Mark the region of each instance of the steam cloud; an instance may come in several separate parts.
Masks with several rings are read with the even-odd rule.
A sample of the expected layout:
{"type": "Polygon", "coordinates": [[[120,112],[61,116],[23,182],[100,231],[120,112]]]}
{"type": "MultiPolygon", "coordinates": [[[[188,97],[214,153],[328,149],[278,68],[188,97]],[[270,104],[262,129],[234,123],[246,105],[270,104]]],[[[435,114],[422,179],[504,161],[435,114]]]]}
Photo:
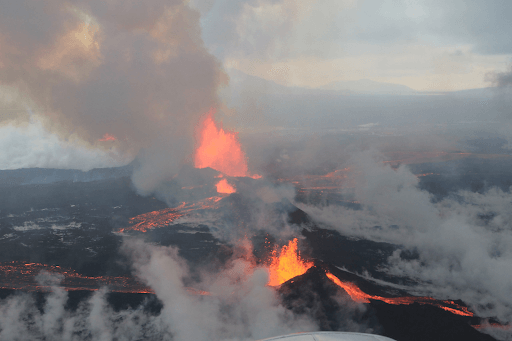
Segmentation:
{"type": "MultiPolygon", "coordinates": [[[[107,303],[105,288],[94,293],[88,301],[81,304],[75,312],[64,309],[68,294],[61,288],[54,286],[44,305],[44,314],[39,311],[32,296],[25,294],[8,297],[0,306],[0,337],[4,339],[31,340],[43,338],[54,340],[136,340],[143,339],[187,341],[192,340],[251,340],[298,331],[316,330],[317,326],[307,315],[296,315],[281,305],[275,291],[267,286],[268,274],[264,269],[255,268],[250,259],[242,257],[235,259],[219,274],[204,273],[202,281],[194,283],[194,287],[209,291],[211,296],[200,296],[189,293],[183,283],[190,275],[184,261],[178,257],[177,250],[171,247],[158,247],[139,241],[127,240],[123,248],[133,262],[134,270],[153,289],[163,305],[161,313],[155,316],[144,312],[143,306],[133,310],[114,311],[107,303]]],[[[38,276],[40,285],[57,285],[60,279],[44,273],[38,276]]]]}
{"type": "Polygon", "coordinates": [[[66,141],[47,131],[41,121],[35,117],[31,117],[29,125],[16,127],[11,125],[0,126],[0,160],[0,169],[14,169],[35,167],[44,168],[69,168],[71,164],[73,168],[80,169],[85,171],[95,168],[118,166],[128,163],[130,159],[119,154],[116,149],[110,150],[96,150],[89,148],[80,141],[66,141]]]}
{"type": "Polygon", "coordinates": [[[512,67],[510,71],[504,72],[496,72],[492,73],[487,76],[487,79],[493,83],[495,87],[504,88],[511,87],[512,85],[512,67]]]}
{"type": "Polygon", "coordinates": [[[352,181],[356,186],[342,190],[345,194],[350,195],[361,204],[362,208],[357,210],[335,205],[323,206],[299,205],[317,221],[346,235],[401,245],[401,249],[395,252],[388,261],[387,273],[417,280],[419,284],[411,289],[420,295],[429,295],[442,299],[458,297],[468,304],[479,316],[496,316],[503,322],[512,322],[512,289],[509,275],[512,270],[512,231],[510,227],[512,192],[493,188],[482,194],[462,191],[437,203],[433,201],[429,193],[418,188],[418,180],[404,164],[395,169],[376,160],[372,152],[356,153],[349,163],[352,168],[352,181]],[[413,259],[401,257],[403,249],[417,253],[418,257],[413,259]]]}
{"type": "MultiPolygon", "coordinates": [[[[134,184],[143,192],[149,192],[162,179],[176,172],[176,167],[193,152],[194,127],[200,116],[218,104],[217,89],[228,80],[215,58],[208,53],[201,40],[198,13],[187,5],[186,1],[125,2],[121,1],[73,1],[57,0],[43,3],[38,1],[24,0],[3,4],[0,16],[0,84],[13,87],[22,95],[23,103],[31,103],[37,114],[44,117],[47,128],[65,137],[74,134],[93,145],[106,134],[117,137],[116,145],[120,152],[133,155],[144,149],[141,155],[142,167],[133,175],[134,184]]],[[[26,114],[22,113],[9,118],[9,122],[27,119],[26,114]]]]}

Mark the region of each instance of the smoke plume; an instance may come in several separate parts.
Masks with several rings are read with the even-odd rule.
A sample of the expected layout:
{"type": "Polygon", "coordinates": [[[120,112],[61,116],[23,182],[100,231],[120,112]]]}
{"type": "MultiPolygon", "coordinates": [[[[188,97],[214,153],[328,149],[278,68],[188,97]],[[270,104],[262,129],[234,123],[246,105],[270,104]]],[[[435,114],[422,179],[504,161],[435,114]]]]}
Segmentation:
{"type": "MultiPolygon", "coordinates": [[[[194,127],[200,116],[218,104],[217,88],[228,81],[218,61],[207,51],[202,42],[198,13],[181,0],[144,2],[98,1],[77,1],[55,0],[43,3],[31,0],[4,3],[0,16],[0,85],[14,88],[23,95],[23,99],[32,103],[35,113],[44,117],[48,129],[65,137],[75,134],[91,145],[97,145],[97,141],[109,136],[118,150],[132,156],[144,150],[141,156],[142,166],[134,176],[134,184],[143,192],[151,191],[158,181],[176,172],[176,167],[193,153],[194,127]]],[[[8,121],[26,119],[26,115],[21,113],[8,121]]]]}
{"type": "Polygon", "coordinates": [[[346,235],[396,244],[400,247],[388,260],[388,266],[384,271],[389,274],[416,280],[419,284],[411,290],[418,295],[430,295],[440,299],[459,298],[466,302],[479,316],[496,316],[503,322],[512,322],[512,290],[508,275],[512,270],[512,231],[510,227],[512,193],[494,187],[483,193],[461,191],[436,203],[429,193],[418,188],[418,180],[407,167],[403,165],[395,169],[375,159],[371,152],[354,154],[351,161],[353,186],[341,191],[361,204],[361,210],[335,205],[319,206],[299,205],[316,220],[346,235]],[[405,250],[418,257],[402,257],[405,250]]]}
{"type": "Polygon", "coordinates": [[[494,72],[487,75],[486,78],[487,80],[492,82],[495,87],[502,88],[507,88],[512,86],[512,67],[509,71],[503,72],[494,72]]]}
{"type": "Polygon", "coordinates": [[[25,340],[44,339],[59,340],[141,340],[174,340],[178,341],[199,340],[252,340],[294,332],[317,330],[316,324],[307,315],[296,315],[282,305],[274,289],[267,286],[268,274],[266,270],[256,267],[249,257],[237,257],[218,273],[204,272],[200,281],[192,280],[186,264],[177,254],[177,248],[156,246],[135,240],[126,240],[123,249],[132,261],[135,274],[154,290],[163,307],[159,314],[155,315],[144,311],[144,304],[135,309],[115,311],[108,305],[106,287],[96,292],[74,311],[66,310],[67,293],[57,286],[61,279],[48,274],[40,274],[38,278],[40,285],[53,285],[52,293],[48,295],[42,309],[38,309],[34,297],[28,294],[14,295],[0,302],[0,339],[25,340]],[[208,295],[198,295],[186,289],[184,281],[208,295]]]}

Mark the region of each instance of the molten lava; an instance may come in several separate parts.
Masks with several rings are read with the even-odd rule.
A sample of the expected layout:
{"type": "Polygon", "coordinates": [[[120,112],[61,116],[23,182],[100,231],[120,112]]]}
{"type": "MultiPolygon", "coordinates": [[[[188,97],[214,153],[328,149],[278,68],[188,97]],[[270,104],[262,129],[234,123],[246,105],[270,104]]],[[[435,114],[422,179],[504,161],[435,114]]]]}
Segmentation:
{"type": "Polygon", "coordinates": [[[430,297],[415,297],[411,296],[390,298],[370,295],[364,292],[353,283],[342,281],[330,272],[326,272],[327,277],[340,287],[343,288],[353,301],[361,303],[370,303],[370,300],[377,300],[382,301],[388,304],[399,305],[407,305],[415,303],[432,305],[455,314],[463,316],[473,316],[473,313],[469,311],[467,307],[459,305],[452,301],[440,301],[430,297]]]}
{"type": "Polygon", "coordinates": [[[215,185],[218,193],[228,194],[235,193],[236,191],[235,187],[229,184],[227,180],[225,178],[221,180],[215,185]]]}
{"type": "Polygon", "coordinates": [[[225,131],[222,127],[218,127],[213,117],[214,111],[211,110],[200,125],[198,135],[198,146],[195,152],[195,168],[204,168],[209,167],[230,176],[238,177],[249,176],[246,156],[242,149],[236,132],[231,132],[225,131]]]}
{"type": "Polygon", "coordinates": [[[117,139],[116,137],[107,133],[103,136],[104,137],[98,140],[99,141],[103,141],[101,142],[108,141],[116,141],[117,139]]]}
{"type": "Polygon", "coordinates": [[[510,324],[502,324],[495,322],[489,322],[487,321],[482,324],[480,324],[472,325],[473,328],[478,329],[495,329],[508,330],[512,330],[512,325],[510,324]]]}
{"type": "MultiPolygon", "coordinates": [[[[58,266],[39,263],[29,263],[13,261],[13,262],[0,263],[0,289],[5,289],[31,291],[51,291],[51,287],[47,286],[42,286],[36,281],[36,277],[41,271],[45,271],[63,276],[63,280],[58,286],[67,291],[74,291],[78,290],[91,291],[95,291],[104,286],[108,286],[110,292],[133,293],[155,293],[152,289],[138,282],[137,279],[130,276],[85,276],[71,269],[58,266]]],[[[193,295],[209,296],[213,294],[209,292],[189,287],[185,287],[186,291],[193,295]]]]}
{"type": "Polygon", "coordinates": [[[146,232],[150,229],[166,226],[184,215],[175,208],[168,208],[162,210],[145,213],[132,218],[130,218],[130,225],[131,226],[119,229],[117,232],[136,231],[142,232],[146,232]]]}
{"type": "Polygon", "coordinates": [[[129,222],[129,226],[118,229],[116,232],[121,233],[129,231],[147,232],[148,230],[167,226],[183,216],[191,214],[195,211],[207,209],[213,209],[216,207],[216,203],[222,199],[222,197],[216,196],[201,200],[195,203],[188,204],[184,202],[179,206],[175,208],[168,208],[156,211],[146,213],[130,218],[129,222]]]}
{"type": "Polygon", "coordinates": [[[288,245],[283,246],[279,255],[277,255],[277,250],[274,250],[272,254],[272,261],[269,267],[269,279],[268,286],[277,286],[297,276],[304,274],[307,270],[313,266],[313,262],[307,262],[301,259],[300,254],[297,249],[297,238],[294,238],[288,245]]]}
{"type": "Polygon", "coordinates": [[[0,263],[0,288],[30,291],[48,291],[52,288],[38,284],[35,278],[43,270],[50,273],[63,275],[63,279],[59,286],[63,287],[67,291],[81,290],[92,291],[98,290],[102,286],[108,286],[110,291],[114,292],[135,293],[152,293],[152,290],[139,282],[135,278],[128,276],[98,276],[94,277],[82,275],[71,269],[65,268],[55,265],[50,265],[39,263],[10,262],[0,263]]]}

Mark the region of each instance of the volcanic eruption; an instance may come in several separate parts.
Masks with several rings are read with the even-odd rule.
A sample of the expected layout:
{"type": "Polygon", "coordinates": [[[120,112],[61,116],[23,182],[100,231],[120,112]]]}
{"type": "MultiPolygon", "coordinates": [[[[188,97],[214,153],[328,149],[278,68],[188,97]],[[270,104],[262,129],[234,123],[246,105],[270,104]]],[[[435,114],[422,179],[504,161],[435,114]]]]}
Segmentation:
{"type": "Polygon", "coordinates": [[[293,278],[304,274],[309,268],[313,266],[313,263],[305,261],[301,258],[297,247],[298,241],[296,237],[293,240],[289,241],[288,245],[284,245],[278,254],[276,248],[272,252],[271,262],[269,266],[269,280],[268,285],[273,286],[277,286],[293,278]]]}
{"type": "Polygon", "coordinates": [[[235,177],[249,176],[246,156],[238,139],[237,133],[226,131],[215,122],[214,117],[215,110],[211,109],[204,117],[198,127],[198,144],[195,151],[194,162],[196,168],[204,168],[209,167],[218,171],[228,176],[235,177]]]}
{"type": "MultiPolygon", "coordinates": [[[[218,171],[224,175],[230,177],[243,177],[262,178],[258,175],[251,175],[248,169],[247,158],[243,150],[236,132],[224,130],[225,129],[214,120],[215,109],[212,109],[204,115],[196,129],[196,148],[194,154],[194,164],[196,168],[204,168],[208,167],[218,171]]],[[[236,187],[225,178],[217,182],[216,186],[218,193],[230,194],[236,192],[236,187]]]]}
{"type": "MultiPolygon", "coordinates": [[[[337,87],[341,64],[357,59],[347,55],[317,64],[321,57],[309,53],[330,45],[331,17],[346,25],[332,5],[341,6],[340,15],[354,18],[353,2],[261,1],[188,1],[16,0],[0,5],[0,165],[0,265],[0,340],[252,340],[303,331],[349,331],[385,335],[400,340],[493,340],[482,332],[493,328],[510,334],[512,291],[507,273],[511,273],[512,167],[510,129],[503,123],[501,137],[495,137],[495,123],[482,122],[482,112],[503,111],[509,100],[495,101],[488,95],[468,100],[465,94],[426,96],[410,89],[406,95],[373,94],[337,87]],[[318,32],[315,18],[325,19],[324,9],[330,13],[318,32]],[[490,134],[466,127],[488,125],[490,134]],[[287,41],[302,50],[288,50],[287,41]],[[212,29],[215,16],[223,17],[212,29]]],[[[453,74],[439,82],[439,66],[426,82],[460,84],[451,79],[467,74],[454,64],[478,52],[478,44],[460,47],[428,49],[435,64],[449,65],[453,74]]],[[[366,54],[362,65],[392,66],[392,53],[402,49],[374,49],[389,61],[381,64],[368,46],[366,26],[342,32],[364,33],[366,54]]],[[[386,71],[376,78],[419,83],[402,58],[398,64],[408,68],[398,76],[386,71]]],[[[424,10],[406,6],[408,23],[424,10]]],[[[368,72],[356,65],[348,79],[368,72]]],[[[421,45],[403,51],[423,53],[421,45]]],[[[362,82],[369,88],[381,85],[362,82]]]]}

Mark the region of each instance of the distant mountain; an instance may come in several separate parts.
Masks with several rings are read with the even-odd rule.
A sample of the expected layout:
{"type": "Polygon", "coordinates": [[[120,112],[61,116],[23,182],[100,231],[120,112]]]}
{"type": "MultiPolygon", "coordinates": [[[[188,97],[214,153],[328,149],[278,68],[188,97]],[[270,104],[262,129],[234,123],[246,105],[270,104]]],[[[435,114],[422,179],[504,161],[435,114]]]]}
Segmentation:
{"type": "Polygon", "coordinates": [[[249,75],[234,69],[227,69],[230,80],[230,87],[225,89],[225,100],[228,106],[236,109],[236,115],[224,115],[223,122],[228,126],[236,127],[241,131],[279,131],[284,134],[308,131],[358,131],[373,132],[377,129],[404,127],[414,127],[426,133],[425,127],[446,127],[459,130],[489,129],[499,120],[498,113],[502,112],[502,101],[493,99],[500,94],[495,88],[474,89],[452,92],[419,92],[402,85],[382,83],[366,80],[332,83],[324,87],[315,89],[283,86],[272,81],[249,75]]]}
{"type": "Polygon", "coordinates": [[[231,68],[226,70],[230,78],[230,84],[234,90],[232,91],[240,90],[240,88],[250,88],[257,92],[270,92],[274,93],[289,92],[292,88],[275,83],[275,82],[258,77],[250,75],[236,69],[231,68]]]}
{"type": "Polygon", "coordinates": [[[130,164],[122,167],[104,168],[99,168],[88,171],[84,171],[71,169],[57,169],[35,168],[31,168],[11,170],[0,170],[0,187],[35,184],[47,184],[64,181],[81,182],[86,182],[109,179],[113,179],[132,175],[133,165],[130,164]]]}
{"type": "Polygon", "coordinates": [[[432,92],[417,91],[407,86],[398,84],[379,82],[366,79],[351,81],[339,81],[330,83],[318,88],[311,88],[287,86],[278,84],[273,81],[264,79],[260,77],[249,75],[237,69],[230,68],[226,70],[230,78],[230,89],[233,94],[238,95],[245,92],[260,94],[264,93],[273,95],[284,94],[330,94],[337,95],[339,94],[352,95],[449,95],[459,97],[493,97],[500,94],[500,89],[492,87],[452,91],[442,91],[432,92]]]}
{"type": "Polygon", "coordinates": [[[370,80],[366,79],[351,81],[343,81],[333,82],[328,84],[321,87],[321,89],[329,90],[344,91],[349,91],[355,93],[363,94],[386,95],[405,95],[418,94],[418,92],[413,89],[403,85],[388,83],[383,83],[370,80]]]}
{"type": "Polygon", "coordinates": [[[230,90],[233,95],[237,96],[243,93],[258,94],[271,94],[275,95],[284,94],[297,94],[321,92],[326,92],[323,90],[289,86],[277,84],[276,82],[255,76],[249,75],[239,70],[230,68],[226,70],[230,79],[230,90]]]}
{"type": "Polygon", "coordinates": [[[241,91],[250,91],[254,93],[289,94],[314,93],[329,93],[348,94],[383,95],[407,95],[422,94],[406,86],[397,84],[376,82],[371,80],[343,81],[333,82],[319,88],[309,88],[286,86],[278,84],[273,81],[250,75],[235,69],[227,69],[232,90],[237,93],[241,91]]]}

